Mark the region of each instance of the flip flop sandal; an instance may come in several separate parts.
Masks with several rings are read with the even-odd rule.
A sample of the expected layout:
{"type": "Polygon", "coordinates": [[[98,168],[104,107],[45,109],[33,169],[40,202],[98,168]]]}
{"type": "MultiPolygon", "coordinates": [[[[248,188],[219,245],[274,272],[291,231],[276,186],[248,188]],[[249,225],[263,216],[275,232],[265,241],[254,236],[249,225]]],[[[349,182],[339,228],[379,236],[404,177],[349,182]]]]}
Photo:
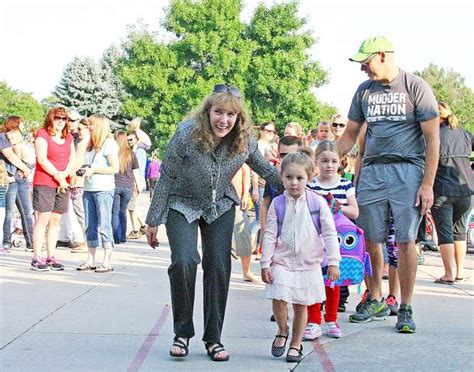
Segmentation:
{"type": "Polygon", "coordinates": [[[288,335],[276,335],[274,340],[272,344],[271,352],[272,356],[276,357],[280,357],[285,353],[287,340],[288,340],[288,335]],[[275,342],[277,339],[278,338],[284,338],[285,340],[284,345],[280,347],[275,346],[275,342]]]}
{"type": "Polygon", "coordinates": [[[95,270],[96,273],[105,273],[114,271],[115,270],[111,267],[103,265],[99,265],[95,270]]]}
{"type": "Polygon", "coordinates": [[[87,263],[84,263],[80,265],[76,268],[77,271],[81,271],[96,270],[96,267],[91,265],[87,263]]]}
{"type": "Polygon", "coordinates": [[[434,283],[439,284],[450,285],[454,284],[454,280],[450,281],[452,280],[447,280],[440,278],[439,278],[435,280],[434,283]]]}
{"type": "Polygon", "coordinates": [[[456,277],[455,280],[457,282],[461,282],[465,280],[469,279],[469,277],[456,277]]]}
{"type": "Polygon", "coordinates": [[[209,356],[211,360],[217,362],[228,361],[229,359],[229,355],[228,355],[223,358],[219,358],[215,356],[222,351],[226,351],[224,347],[220,342],[216,343],[206,342],[205,345],[207,351],[207,355],[209,356]],[[210,348],[214,345],[216,345],[211,351],[210,348]]]}
{"type": "Polygon", "coordinates": [[[174,340],[172,346],[179,348],[182,351],[184,351],[184,353],[174,353],[170,350],[169,352],[170,356],[178,358],[182,358],[188,356],[189,351],[188,349],[189,343],[189,339],[187,339],[185,344],[179,337],[180,336],[175,336],[173,340],[174,340]]]}
{"type": "Polygon", "coordinates": [[[300,348],[290,347],[288,351],[289,352],[290,350],[294,350],[298,352],[298,355],[291,355],[287,354],[286,359],[287,362],[292,363],[298,363],[302,361],[303,355],[302,350],[303,352],[303,347],[304,346],[300,345],[300,348]]]}

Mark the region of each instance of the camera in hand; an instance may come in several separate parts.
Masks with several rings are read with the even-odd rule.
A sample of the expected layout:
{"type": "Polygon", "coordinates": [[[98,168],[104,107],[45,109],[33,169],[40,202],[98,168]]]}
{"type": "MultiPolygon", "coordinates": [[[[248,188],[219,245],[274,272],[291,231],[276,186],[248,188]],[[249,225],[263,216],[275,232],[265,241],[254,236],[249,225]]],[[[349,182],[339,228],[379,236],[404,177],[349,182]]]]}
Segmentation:
{"type": "Polygon", "coordinates": [[[91,166],[87,164],[82,165],[76,172],[76,175],[80,177],[83,177],[85,175],[87,168],[90,168],[91,166]]]}

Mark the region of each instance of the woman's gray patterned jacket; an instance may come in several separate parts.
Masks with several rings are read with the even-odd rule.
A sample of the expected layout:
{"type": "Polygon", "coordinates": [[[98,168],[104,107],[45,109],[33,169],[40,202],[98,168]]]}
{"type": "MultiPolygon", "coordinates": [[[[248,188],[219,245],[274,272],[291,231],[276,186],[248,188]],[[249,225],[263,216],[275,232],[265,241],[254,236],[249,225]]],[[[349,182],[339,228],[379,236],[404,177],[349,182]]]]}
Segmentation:
{"type": "Polygon", "coordinates": [[[234,205],[240,205],[240,200],[230,180],[245,162],[259,175],[279,189],[283,189],[282,182],[276,169],[265,160],[258,149],[256,139],[249,136],[248,153],[238,155],[231,159],[225,157],[229,145],[225,138],[213,153],[203,153],[192,140],[191,136],[194,125],[194,120],[182,122],[168,145],[166,155],[162,163],[161,176],[156,187],[154,196],[147,215],[146,222],[149,226],[156,226],[166,223],[169,207],[183,214],[190,223],[202,217],[209,224],[226,212],[234,205]],[[216,192],[216,208],[217,214],[212,212],[212,190],[214,185],[216,192]],[[218,167],[221,161],[220,173],[218,167]]]}

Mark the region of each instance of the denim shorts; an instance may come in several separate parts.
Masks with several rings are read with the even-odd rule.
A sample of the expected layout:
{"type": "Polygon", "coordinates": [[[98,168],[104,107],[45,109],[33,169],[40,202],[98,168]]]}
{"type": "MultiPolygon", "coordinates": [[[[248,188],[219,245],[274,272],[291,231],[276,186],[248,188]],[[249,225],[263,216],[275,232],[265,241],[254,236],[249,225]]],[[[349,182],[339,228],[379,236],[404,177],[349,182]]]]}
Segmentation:
{"type": "Polygon", "coordinates": [[[366,239],[378,243],[386,242],[389,230],[389,211],[391,210],[394,218],[395,238],[396,243],[406,243],[416,240],[421,219],[420,208],[415,206],[417,192],[423,177],[423,168],[410,163],[390,163],[388,164],[374,164],[363,166],[361,170],[357,188],[357,199],[359,206],[359,217],[356,222],[364,231],[366,239]]]}

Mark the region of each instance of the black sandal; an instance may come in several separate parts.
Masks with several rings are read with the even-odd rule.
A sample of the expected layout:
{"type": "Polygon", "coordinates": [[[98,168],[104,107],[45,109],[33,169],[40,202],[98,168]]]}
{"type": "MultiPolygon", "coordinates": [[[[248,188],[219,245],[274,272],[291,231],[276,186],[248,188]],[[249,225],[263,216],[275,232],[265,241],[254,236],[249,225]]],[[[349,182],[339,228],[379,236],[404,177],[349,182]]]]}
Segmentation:
{"type": "Polygon", "coordinates": [[[276,335],[274,340],[272,344],[271,352],[272,356],[276,357],[280,357],[285,353],[287,341],[288,339],[288,335],[276,335]],[[275,342],[277,339],[278,338],[284,338],[285,340],[284,345],[280,347],[275,346],[275,342]]]}
{"type": "Polygon", "coordinates": [[[170,350],[169,352],[170,356],[178,358],[186,357],[188,354],[189,338],[186,339],[186,343],[183,342],[179,337],[180,336],[175,336],[173,340],[172,348],[173,346],[185,351],[185,353],[174,353],[170,350]]]}
{"type": "Polygon", "coordinates": [[[287,352],[286,360],[287,362],[292,363],[298,363],[302,361],[303,355],[302,350],[303,352],[303,347],[304,346],[300,345],[300,348],[290,347],[288,351],[288,352],[291,350],[296,350],[298,353],[298,355],[289,355],[287,352]]]}
{"type": "Polygon", "coordinates": [[[223,351],[226,351],[223,345],[219,342],[215,343],[211,342],[205,342],[205,346],[207,351],[207,355],[209,356],[211,360],[216,362],[227,361],[229,360],[229,355],[226,356],[222,358],[217,358],[216,355],[217,354],[223,351]],[[214,345],[216,345],[211,351],[210,348],[214,345]]]}

